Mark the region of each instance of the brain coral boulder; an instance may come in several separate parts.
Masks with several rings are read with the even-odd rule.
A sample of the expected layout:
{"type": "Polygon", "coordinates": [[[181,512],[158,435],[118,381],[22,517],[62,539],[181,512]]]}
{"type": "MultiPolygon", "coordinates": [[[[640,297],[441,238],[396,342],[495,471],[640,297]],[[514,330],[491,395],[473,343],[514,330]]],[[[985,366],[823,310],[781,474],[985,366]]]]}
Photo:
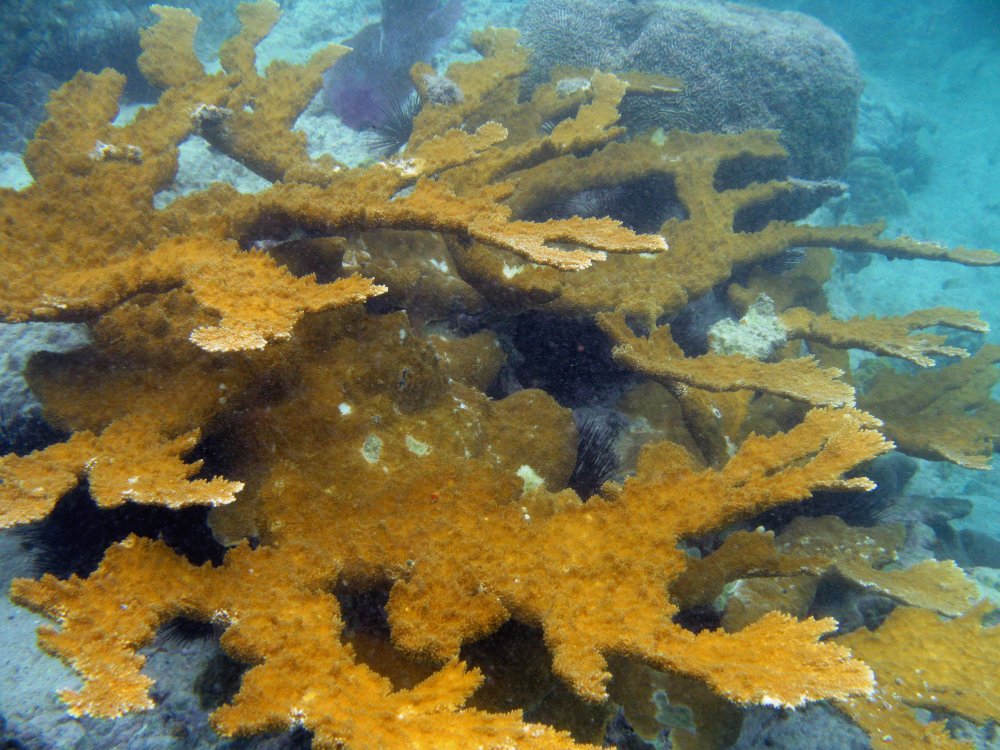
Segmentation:
{"type": "Polygon", "coordinates": [[[533,49],[533,81],[544,81],[553,66],[595,67],[620,72],[634,70],[680,77],[685,89],[678,97],[629,96],[622,105],[623,121],[637,132],[655,127],[734,133],[756,128],[778,129],[791,156],[793,174],[814,179],[839,175],[845,166],[855,129],[862,81],[853,52],[837,34],[813,18],[792,12],[776,12],[726,3],[695,0],[670,0],[660,3],[636,3],[625,0],[531,0],[522,19],[522,42],[533,49]]]}

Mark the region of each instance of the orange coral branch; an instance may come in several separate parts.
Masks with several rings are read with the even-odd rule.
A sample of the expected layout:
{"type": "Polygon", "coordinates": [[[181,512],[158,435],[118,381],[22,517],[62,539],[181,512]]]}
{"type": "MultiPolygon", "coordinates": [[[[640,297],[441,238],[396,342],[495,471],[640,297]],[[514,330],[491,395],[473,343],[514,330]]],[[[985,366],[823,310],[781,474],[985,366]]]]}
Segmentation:
{"type": "Polygon", "coordinates": [[[886,369],[876,373],[868,390],[859,400],[861,405],[884,420],[886,431],[904,453],[933,460],[946,460],[967,468],[988,470],[995,442],[999,438],[997,427],[1000,410],[989,394],[998,377],[995,366],[1000,360],[1000,347],[987,343],[972,357],[948,366],[909,375],[886,369]]]}
{"type": "MultiPolygon", "coordinates": [[[[256,75],[253,47],[274,20],[275,6],[267,3],[242,11],[248,29],[226,44],[226,72],[208,76],[193,59],[179,53],[193,38],[195,19],[186,12],[158,9],[162,22],[144,36],[144,64],[154,82],[168,87],[159,102],[123,129],[111,126],[123,80],[118,74],[80,75],[53,98],[50,118],[25,156],[37,182],[22,192],[0,191],[0,210],[11,219],[0,230],[0,312],[10,320],[92,318],[138,292],[162,292],[185,282],[212,309],[224,313],[231,323],[216,333],[200,332],[193,338],[214,350],[256,348],[285,335],[301,313],[365,299],[380,290],[358,280],[321,289],[264,268],[270,261],[233,251],[232,240],[250,243],[265,224],[328,231],[351,231],[388,226],[441,231],[478,239],[561,269],[584,268],[607,252],[658,252],[666,247],[658,235],[638,235],[610,219],[570,220],[536,223],[512,220],[510,209],[501,203],[513,188],[498,183],[461,198],[443,181],[426,179],[479,160],[490,161],[507,130],[488,122],[472,134],[454,132],[424,141],[409,160],[345,172],[328,161],[308,159],[302,134],[291,133],[290,126],[317,89],[335,51],[317,55],[306,66],[270,65],[266,77],[256,75]],[[170,183],[177,166],[177,144],[195,130],[269,179],[295,179],[252,197],[215,190],[216,208],[232,214],[224,220],[201,215],[205,207],[192,198],[162,212],[152,208],[152,193],[170,183]],[[288,301],[310,288],[308,299],[297,310],[267,310],[260,284],[288,301]],[[206,257],[196,263],[188,251],[170,253],[196,244],[206,257]],[[257,286],[240,291],[234,278],[253,279],[257,286]],[[205,266],[214,257],[229,269],[205,266]],[[409,196],[397,193],[415,184],[409,196]]],[[[601,133],[614,108],[603,97],[589,127],[601,133]]]]}
{"type": "Polygon", "coordinates": [[[716,550],[705,558],[691,561],[686,570],[674,583],[671,590],[674,600],[686,607],[709,604],[721,596],[716,603],[724,606],[722,622],[726,630],[739,630],[773,610],[794,613],[808,613],[821,579],[836,576],[859,588],[891,598],[898,602],[954,616],[967,612],[979,598],[979,588],[951,561],[926,560],[906,568],[890,569],[885,566],[895,561],[906,535],[902,526],[883,526],[868,528],[851,528],[834,515],[816,518],[800,517],[793,520],[776,539],[771,532],[735,532],[716,550]],[[735,581],[734,585],[724,591],[724,586],[735,581]]]}
{"type": "MultiPolygon", "coordinates": [[[[880,239],[881,226],[849,227],[815,227],[774,220],[755,230],[738,231],[743,210],[762,205],[795,189],[792,181],[786,180],[719,190],[716,179],[720,166],[735,159],[775,159],[786,155],[773,131],[750,131],[737,135],[671,132],[621,143],[613,142],[584,156],[564,155],[536,165],[528,164],[510,177],[517,179],[517,189],[508,202],[518,216],[532,215],[590,189],[598,191],[644,179],[668,178],[676,185],[676,196],[663,197],[681,217],[670,218],[658,229],[671,247],[670,257],[614,258],[579,275],[571,286],[544,268],[509,276],[504,258],[476,254],[475,247],[461,249],[457,258],[463,277],[479,287],[501,286],[526,304],[569,315],[617,310],[638,318],[645,326],[674,313],[728,279],[734,269],[775,257],[795,247],[840,247],[853,251],[981,265],[1000,265],[1000,255],[986,250],[948,250],[906,238],[880,239]]],[[[521,132],[504,119],[499,118],[514,133],[521,132]]]]}
{"type": "MultiPolygon", "coordinates": [[[[77,431],[68,441],[27,457],[0,458],[0,522],[11,524],[40,517],[84,475],[98,503],[220,504],[212,525],[227,542],[253,532],[261,547],[237,546],[219,567],[193,567],[161,544],[134,538],[112,548],[90,579],[17,581],[14,597],[59,622],[40,639],[83,675],[83,690],[63,693],[73,712],[109,716],[150,705],[139,649],[165,620],[182,615],[219,623],[226,652],[251,665],[234,700],[213,714],[213,725],[229,737],[305,724],[319,748],[491,745],[545,749],[575,747],[567,735],[505,715],[462,708],[482,678],[458,660],[461,648],[513,618],[541,627],[557,674],[587,700],[605,699],[610,657],[623,656],[695,677],[733,701],[785,705],[870,692],[871,672],[841,645],[821,640],[834,624],[770,613],[737,633],[688,631],[674,621],[678,603],[667,596],[689,565],[678,543],[820,490],[868,490],[869,480],[844,474],[889,449],[876,418],[852,408],[817,408],[786,432],[731,444],[749,397],[739,394],[712,437],[706,469],[673,442],[648,445],[622,489],[583,502],[565,487],[577,434],[570,414],[545,393],[529,390],[496,402],[481,393],[502,359],[494,341],[434,345],[400,313],[373,315],[358,304],[385,289],[354,275],[323,285],[304,273],[318,265],[335,276],[359,261],[329,235],[390,228],[445,232],[462,275],[510,305],[547,306],[556,313],[627,310],[651,322],[729,277],[734,267],[820,241],[885,252],[931,253],[906,241],[877,240],[872,228],[814,230],[774,221],[755,232],[736,232],[740,211],[789,192],[788,181],[718,190],[717,169],[732,158],[781,156],[775,133],[668,135],[616,144],[618,108],[628,86],[615,76],[588,72],[578,88],[543,85],[529,103],[516,96],[527,58],[508,31],[478,37],[488,59],[453,70],[465,102],[424,108],[410,148],[400,158],[352,171],[309,157],[291,126],[341,49],[326,48],[301,67],[275,63],[258,75],[255,47],[278,18],[274,2],[241,7],[242,30],[219,51],[223,71],[208,76],[191,50],[196,21],[190,14],[157,8],[162,23],[144,35],[143,67],[165,92],[124,129],[111,126],[123,80],[116,74],[80,75],[52,99],[52,116],[26,154],[36,185],[0,194],[0,312],[14,319],[97,319],[90,350],[32,366],[49,411],[77,431]],[[388,618],[395,645],[438,662],[432,676],[406,691],[357,661],[344,635],[334,585],[367,586],[389,586],[388,618]],[[677,187],[677,210],[656,235],[640,235],[612,220],[580,217],[533,223],[543,194],[553,201],[589,188],[662,175],[677,187]],[[219,186],[155,210],[151,195],[172,181],[178,143],[196,131],[277,184],[255,196],[219,186]],[[227,469],[247,482],[190,480],[200,465],[180,460],[199,438],[199,424],[234,439],[227,469]],[[545,135],[541,116],[562,118],[545,135]]],[[[684,359],[664,326],[645,339],[630,332],[621,313],[602,319],[620,360],[658,380],[720,390],[751,388],[818,404],[851,404],[853,391],[809,359],[769,364],[734,358],[684,359]]],[[[692,397],[685,406],[692,424],[713,414],[713,403],[692,397]]],[[[375,233],[350,240],[356,247],[385,237],[375,233]]]]}
{"type": "Polygon", "coordinates": [[[869,733],[875,748],[885,750],[901,746],[939,748],[943,750],[960,750],[973,745],[951,738],[941,722],[923,723],[914,714],[912,708],[923,708],[936,712],[954,712],[980,723],[1000,719],[997,708],[1000,695],[999,630],[995,627],[982,627],[982,619],[991,606],[985,603],[962,617],[947,622],[931,611],[905,607],[896,609],[876,631],[861,629],[837,640],[873,666],[880,686],[873,702],[857,699],[837,704],[869,733]]]}
{"type": "Polygon", "coordinates": [[[227,258],[235,260],[233,251],[218,253],[215,259],[205,249],[205,243],[184,243],[171,243],[158,249],[174,258],[187,256],[190,260],[184,266],[187,285],[196,299],[206,308],[222,314],[222,319],[217,326],[202,326],[191,332],[191,341],[206,351],[236,351],[262,348],[271,340],[290,337],[292,327],[303,314],[360,302],[385,292],[386,288],[356,275],[320,285],[315,283],[315,276],[296,278],[278,266],[270,256],[262,252],[241,253],[238,263],[226,263],[227,258]]]}
{"type": "Polygon", "coordinates": [[[162,88],[179,87],[197,80],[203,76],[205,71],[194,50],[194,42],[200,19],[189,10],[153,4],[149,9],[161,19],[151,27],[141,30],[140,37],[143,50],[139,62],[143,74],[152,85],[162,88]]]}
{"type": "MultiPolygon", "coordinates": [[[[485,59],[472,62],[453,63],[448,70],[448,76],[462,92],[462,101],[446,106],[423,107],[415,119],[410,144],[417,145],[447,130],[461,128],[463,124],[477,125],[490,119],[508,119],[492,117],[478,118],[483,102],[495,100],[500,93],[517,92],[520,87],[520,77],[528,68],[528,49],[516,44],[519,33],[513,29],[489,29],[472,33],[472,45],[485,59]]],[[[412,70],[414,86],[427,98],[425,76],[437,74],[430,65],[418,63],[412,70]]]]}
{"type": "Polygon", "coordinates": [[[736,579],[760,576],[793,576],[822,569],[825,562],[822,558],[781,554],[776,546],[773,532],[757,532],[737,531],[727,537],[721,546],[706,557],[691,560],[683,574],[674,581],[671,587],[671,597],[683,608],[708,605],[720,594],[727,583],[736,579]]]}
{"type": "MultiPolygon", "coordinates": [[[[854,464],[888,449],[869,417],[853,410],[815,410],[793,431],[771,438],[751,437],[722,472],[694,470],[670,443],[649,448],[615,503],[593,500],[533,521],[516,508],[487,500],[494,482],[483,463],[436,463],[432,454],[421,459],[423,472],[408,471],[394,480],[389,495],[378,494],[341,516],[333,538],[310,515],[331,512],[329,496],[302,505],[294,477],[283,479],[279,506],[270,508],[273,526],[285,541],[256,550],[240,547],[218,569],[190,567],[156,543],[134,540],[112,551],[91,579],[19,581],[14,588],[16,599],[59,618],[64,630],[43,635],[43,644],[76,665],[88,677],[84,692],[66,694],[78,711],[113,713],[143,704],[136,650],[166,618],[183,614],[229,625],[222,646],[242,660],[262,664],[249,673],[233,705],[217,714],[217,727],[228,733],[259,731],[302,720],[332,742],[346,737],[337,733],[346,697],[328,675],[353,673],[351,700],[369,706],[369,690],[381,701],[393,700],[384,682],[351,665],[339,644],[334,598],[325,592],[343,565],[389,564],[411,572],[392,589],[388,612],[396,642],[449,662],[462,642],[498,625],[513,611],[542,625],[558,671],[581,695],[600,700],[608,677],[603,654],[626,653],[656,666],[697,675],[733,700],[795,705],[805,700],[867,691],[869,671],[840,648],[816,641],[831,623],[793,620],[777,614],[738,634],[690,633],[672,622],[666,587],[684,566],[676,539],[803,496],[816,489],[864,487],[866,479],[840,479],[854,464]],[[117,633],[114,641],[92,638],[92,632],[117,633]],[[392,559],[385,559],[384,539],[393,539],[392,559]],[[161,586],[164,574],[174,578],[174,587],[161,586]],[[623,580],[608,571],[631,570],[623,580]],[[92,648],[111,653],[90,657],[92,648]],[[391,512],[397,502],[409,512],[391,512]],[[450,523],[436,523],[443,512],[450,523]]],[[[354,715],[358,732],[376,731],[359,716],[372,717],[382,727],[381,711],[354,715]]],[[[392,722],[393,732],[410,726],[403,708],[402,725],[392,722]]],[[[346,736],[366,747],[364,734],[346,736]]],[[[468,721],[463,711],[446,720],[468,721]]]]}
{"type": "Polygon", "coordinates": [[[86,431],[75,433],[67,442],[57,444],[23,457],[12,454],[0,458],[0,528],[37,520],[47,515],[61,497],[86,475],[94,501],[101,507],[115,507],[128,501],[178,508],[194,505],[218,505],[232,502],[243,487],[243,483],[226,481],[219,478],[189,480],[199,470],[202,462],[182,463],[180,456],[191,451],[197,443],[200,432],[194,431],[171,440],[163,440],[150,418],[135,417],[114,422],[98,436],[86,431]]]}
{"type": "Polygon", "coordinates": [[[153,85],[169,91],[157,107],[170,111],[175,118],[185,120],[220,151],[271,181],[294,177],[315,182],[327,182],[336,163],[329,159],[314,164],[307,153],[305,134],[291,130],[295,121],[321,86],[323,72],[349,49],[339,45],[329,45],[319,50],[303,66],[274,61],[263,76],[257,74],[255,48],[281,16],[278,4],[267,0],[254,3],[242,3],[237,10],[242,30],[222,44],[219,58],[224,72],[213,75],[206,74],[193,50],[193,40],[198,21],[189,11],[156,6],[152,9],[161,17],[156,25],[143,31],[141,41],[144,51],[139,59],[140,69],[153,85]]]}
{"type": "Polygon", "coordinates": [[[820,368],[811,356],[772,363],[761,362],[741,355],[704,355],[694,358],[686,358],[671,338],[669,326],[658,326],[645,338],[634,335],[621,317],[601,313],[597,318],[600,326],[614,341],[613,357],[621,364],[665,384],[677,382],[709,391],[757,390],[816,405],[845,405],[854,403],[854,389],[838,379],[844,372],[834,368],[820,368]]]}
{"type": "MultiPolygon", "coordinates": [[[[245,211],[238,220],[243,227],[254,226],[265,219],[280,224],[292,216],[298,226],[325,232],[391,227],[401,229],[427,229],[471,238],[510,251],[531,261],[562,270],[585,268],[605,257],[605,252],[618,253],[659,252],[666,249],[666,242],[658,235],[638,235],[613,219],[573,219],[532,222],[511,220],[511,211],[497,200],[507,195],[503,184],[483,189],[479,195],[459,197],[442,181],[421,177],[407,194],[393,199],[393,189],[398,186],[393,177],[369,179],[365,174],[358,176],[358,190],[364,199],[356,200],[343,182],[328,190],[306,185],[279,185],[256,197],[243,199],[245,211]]],[[[399,163],[373,168],[385,172],[406,170],[410,165],[399,163]]],[[[417,161],[407,176],[412,179],[419,175],[417,161]]]]}
{"type": "MultiPolygon", "coordinates": [[[[459,644],[511,610],[541,624],[554,655],[554,668],[582,695],[599,701],[608,677],[602,653],[626,653],[661,668],[675,669],[706,677],[719,690],[736,701],[759,701],[770,695],[771,683],[729,681],[707,662],[718,663],[721,653],[708,654],[729,641],[700,640],[669,621],[674,610],[661,594],[683,567],[682,557],[672,551],[678,537],[701,532],[771,506],[801,498],[812,489],[856,489],[870,486],[866,479],[840,479],[843,466],[888,450],[870,417],[851,410],[815,410],[792,432],[772,438],[751,437],[720,472],[693,470],[682,449],[667,443],[651,447],[644,452],[636,477],[629,480],[613,504],[596,499],[547,519],[525,523],[515,508],[488,510],[490,528],[484,528],[483,514],[451,509],[451,528],[461,529],[461,543],[449,532],[451,565],[458,560],[471,579],[458,589],[437,583],[444,561],[440,546],[411,535],[425,532],[389,524],[394,537],[413,539],[406,545],[410,558],[422,561],[411,579],[394,587],[388,605],[394,640],[407,648],[443,659],[456,652],[459,644]],[[428,614],[441,611],[477,613],[437,621],[428,628],[428,614]],[[630,569],[630,577],[610,580],[601,572],[608,569],[630,569]],[[590,593],[582,600],[573,593],[583,588],[590,593]],[[489,537],[489,550],[476,540],[489,537]],[[495,599],[504,605],[499,611],[489,601],[495,599]]],[[[867,671],[830,653],[832,673],[822,689],[864,689],[867,671]]],[[[782,700],[792,704],[815,695],[805,683],[786,675],[782,700]]],[[[787,635],[809,653],[807,643],[816,637],[814,625],[787,625],[787,635]]],[[[727,649],[726,664],[743,659],[727,649]]],[[[769,649],[766,643],[756,643],[752,650],[769,649]]],[[[465,478],[467,493],[477,491],[465,478]]]]}
{"type": "Polygon", "coordinates": [[[949,262],[972,267],[991,267],[1000,265],[1000,254],[990,250],[959,247],[952,249],[936,244],[917,240],[904,236],[893,238],[878,238],[885,228],[884,222],[872,225],[857,227],[808,227],[807,240],[801,243],[816,247],[831,246],[847,251],[877,253],[890,258],[917,259],[949,262]]]}
{"type": "Polygon", "coordinates": [[[926,560],[904,568],[886,568],[888,564],[894,562],[905,539],[905,531],[899,526],[881,526],[870,528],[852,528],[835,516],[825,516],[818,518],[797,517],[778,537],[778,546],[784,554],[825,559],[825,564],[817,572],[835,572],[860,588],[889,597],[903,604],[920,607],[953,616],[966,612],[979,598],[978,588],[953,561],[926,560]]]}
{"type": "Polygon", "coordinates": [[[945,326],[984,334],[990,327],[977,313],[941,307],[912,312],[902,316],[877,319],[873,317],[837,320],[826,314],[816,314],[804,308],[795,308],[784,311],[780,317],[792,338],[803,338],[837,348],[853,348],[864,349],[880,354],[901,358],[923,367],[932,367],[935,363],[931,356],[965,357],[970,356],[965,349],[945,345],[946,336],[933,334],[910,335],[913,331],[934,326],[945,326]]]}
{"type": "Polygon", "coordinates": [[[342,623],[336,599],[316,586],[337,573],[334,567],[311,571],[308,558],[296,557],[295,551],[251,550],[245,545],[230,551],[222,568],[194,567],[161,543],[132,536],[109,550],[98,571],[85,581],[75,577],[63,581],[48,575],[40,581],[16,580],[11,593],[18,602],[57,617],[61,630],[44,629],[39,637],[43,648],[66,659],[84,678],[83,689],[60,691],[72,714],[111,717],[153,706],[148,691],[153,682],[140,672],[145,660],[137,650],[152,640],[158,626],[177,616],[211,619],[226,627],[221,645],[236,658],[255,664],[245,675],[235,701],[212,713],[212,725],[225,736],[282,730],[294,722],[313,730],[315,748],[399,748],[463,742],[468,737],[491,737],[497,744],[538,750],[597,750],[594,746],[576,744],[565,733],[522,721],[516,712],[498,715],[461,707],[483,677],[454,661],[411,689],[394,691],[388,679],[355,662],[351,648],[339,642],[342,623]],[[93,587],[103,588],[111,597],[91,597],[93,587]],[[149,576],[150,565],[158,575],[149,576]]]}

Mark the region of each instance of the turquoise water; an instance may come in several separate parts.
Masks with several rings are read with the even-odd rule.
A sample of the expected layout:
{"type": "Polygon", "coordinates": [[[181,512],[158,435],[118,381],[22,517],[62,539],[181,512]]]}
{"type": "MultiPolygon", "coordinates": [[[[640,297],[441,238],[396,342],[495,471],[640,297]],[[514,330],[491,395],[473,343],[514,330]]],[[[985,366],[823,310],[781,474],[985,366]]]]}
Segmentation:
{"type": "MultiPolygon", "coordinates": [[[[258,70],[275,59],[301,63],[329,42],[351,43],[370,57],[348,75],[348,93],[329,94],[337,69],[295,123],[313,159],[327,153],[348,168],[405,158],[407,86],[388,74],[422,58],[444,75],[450,63],[478,60],[468,35],[485,26],[516,26],[547,49],[546,61],[623,72],[645,62],[656,73],[671,73],[653,43],[638,44],[652,20],[680,5],[723,20],[660,35],[689,69],[689,92],[704,87],[691,105],[659,108],[653,125],[736,132],[746,127],[783,127],[793,170],[759,177],[806,177],[827,187],[801,187],[809,208],[789,217],[770,205],[764,219],[793,218],[828,227],[885,220],[887,238],[903,235],[953,248],[1000,249],[1000,5],[990,0],[874,3],[825,0],[747,3],[759,9],[803,13],[828,27],[799,16],[730,15],[713,4],[612,2],[615,14],[537,2],[451,2],[384,3],[403,20],[392,26],[377,1],[290,0],[281,4],[284,16],[258,48],[258,70]],[[765,81],[746,74],[782,44],[789,55],[765,81]],[[808,63],[817,43],[829,65],[808,63]],[[775,43],[775,26],[789,35],[775,43]]],[[[492,335],[508,361],[492,381],[469,387],[485,402],[537,387],[581,434],[575,472],[549,488],[587,496],[634,473],[638,444],[667,437],[697,448],[699,434],[684,419],[638,408],[640,376],[612,362],[609,343],[589,319],[528,295],[508,297],[451,256],[460,250],[405,241],[371,260],[377,240],[346,228],[348,253],[335,262],[297,269],[345,275],[352,269],[388,285],[390,293],[367,304],[372,317],[407,310],[409,337],[492,335]],[[408,266],[406,252],[428,252],[424,265],[408,266]]],[[[114,720],[70,717],[54,691],[80,685],[72,671],[36,647],[35,630],[48,621],[3,597],[0,608],[0,733],[9,748],[309,748],[310,726],[233,741],[217,736],[207,714],[234,695],[244,668],[223,654],[212,626],[159,636],[147,649],[155,709],[114,720]]],[[[130,76],[116,124],[124,125],[156,99],[135,68],[139,28],[154,20],[144,3],[4,3],[0,8],[0,186],[25,193],[37,189],[22,157],[44,113],[45,98],[77,70],[114,66],[130,76]]],[[[1000,601],[1000,484],[995,473],[897,452],[858,469],[880,485],[871,496],[822,497],[807,508],[809,515],[837,514],[853,525],[903,528],[895,559],[879,562],[888,571],[930,560],[956,560],[967,582],[996,606],[1000,601]]],[[[573,732],[575,740],[646,749],[693,746],[683,695],[667,702],[650,687],[647,706],[595,707],[578,699],[551,672],[537,612],[524,604],[525,621],[463,649],[462,656],[488,673],[482,707],[493,712],[520,709],[526,720],[573,732]],[[636,717],[656,714],[658,735],[636,717]]],[[[224,550],[203,515],[95,510],[85,481],[59,501],[50,520],[0,532],[0,583],[5,590],[13,578],[92,573],[107,547],[133,533],[164,540],[197,562],[221,562],[224,550]]],[[[939,330],[970,353],[1000,341],[1000,269],[838,252],[823,291],[833,317],[887,316],[943,306],[978,312],[991,330],[981,333],[939,330]]],[[[86,351],[99,315],[91,311],[46,322],[0,322],[0,412],[4,450],[22,453],[67,439],[79,423],[43,418],[47,396],[28,387],[43,365],[76,373],[74,359],[30,359],[38,352],[86,351]]],[[[763,706],[712,708],[705,722],[727,727],[713,740],[703,726],[700,747],[817,749],[885,747],[824,700],[792,711],[763,706]]],[[[274,361],[275,379],[263,378],[237,412],[206,424],[194,457],[209,458],[205,476],[260,477],[231,451],[258,451],[281,430],[269,421],[300,385],[274,361]],[[257,424],[261,434],[239,434],[257,424]]],[[[610,213],[643,233],[688,210],[670,189],[658,183],[596,188],[533,207],[532,220],[610,213]]],[[[152,199],[158,210],[221,181],[249,195],[269,189],[270,179],[225,155],[218,133],[188,139],[179,150],[177,176],[152,199]]],[[[828,572],[799,615],[834,616],[847,630],[878,627],[906,596],[868,590],[845,572],[828,572]]],[[[389,631],[385,596],[397,571],[375,575],[374,590],[336,590],[350,633],[385,643],[389,631]]],[[[725,299],[726,277],[698,303],[664,316],[689,355],[704,354],[710,323],[743,314],[725,299]]],[[[218,70],[217,46],[238,30],[234,2],[184,3],[203,18],[195,49],[210,73],[218,70]]],[[[914,713],[918,721],[947,718],[957,747],[997,748],[995,700],[986,720],[952,707],[914,713]]],[[[724,624],[728,592],[677,617],[686,628],[711,630],[724,624]]],[[[848,360],[860,388],[884,362],[905,373],[917,368],[854,349],[848,360]]],[[[999,413],[980,398],[997,374],[988,366],[967,403],[949,406],[958,417],[999,413]]],[[[711,554],[738,524],[681,542],[689,558],[711,554]]],[[[276,236],[239,237],[288,261],[298,229],[276,236]]],[[[746,529],[785,530],[797,511],[785,509],[740,520],[746,529]]],[[[647,108],[622,108],[630,139],[649,126],[647,108]]],[[[784,252],[770,270],[796,274],[802,259],[784,252]]],[[[523,518],[566,510],[525,499],[523,518]]],[[[530,413],[505,440],[533,439],[530,413]]],[[[768,427],[789,430],[793,418],[775,406],[768,427]]],[[[514,474],[526,486],[542,478],[527,462],[514,474]]],[[[382,441],[365,440],[365,461],[378,464],[382,441]]],[[[441,81],[440,106],[456,105],[459,95],[441,81]]],[[[404,393],[412,368],[385,376],[404,393]]],[[[15,216],[13,193],[4,193],[0,219],[15,216]]],[[[428,444],[406,435],[410,454],[424,456],[428,444]]],[[[985,695],[997,687],[978,677],[968,690],[985,695]]],[[[352,409],[346,396],[331,412],[346,417],[352,409]]],[[[744,281],[754,269],[735,268],[733,279],[744,281]]],[[[986,416],[983,441],[998,433],[986,416]]],[[[955,358],[937,357],[935,368],[956,365],[955,358]]],[[[535,444],[525,462],[551,448],[535,444]]],[[[536,57],[532,85],[544,80],[536,57]]],[[[426,739],[402,747],[439,747],[426,739]]],[[[989,658],[970,644],[972,661],[989,658]]],[[[522,272],[504,265],[508,281],[522,272]]]]}

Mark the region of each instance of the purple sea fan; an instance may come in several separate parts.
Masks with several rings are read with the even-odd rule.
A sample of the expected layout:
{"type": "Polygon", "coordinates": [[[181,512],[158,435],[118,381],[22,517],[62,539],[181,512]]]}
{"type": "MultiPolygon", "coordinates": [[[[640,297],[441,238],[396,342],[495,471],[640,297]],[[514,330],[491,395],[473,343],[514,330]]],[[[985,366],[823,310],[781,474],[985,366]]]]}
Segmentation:
{"type": "Polygon", "coordinates": [[[338,115],[345,124],[355,129],[378,128],[385,123],[413,91],[409,76],[409,68],[418,61],[429,62],[452,32],[462,12],[461,0],[382,0],[381,22],[367,26],[344,43],[353,49],[325,73],[324,100],[331,111],[338,115]]]}

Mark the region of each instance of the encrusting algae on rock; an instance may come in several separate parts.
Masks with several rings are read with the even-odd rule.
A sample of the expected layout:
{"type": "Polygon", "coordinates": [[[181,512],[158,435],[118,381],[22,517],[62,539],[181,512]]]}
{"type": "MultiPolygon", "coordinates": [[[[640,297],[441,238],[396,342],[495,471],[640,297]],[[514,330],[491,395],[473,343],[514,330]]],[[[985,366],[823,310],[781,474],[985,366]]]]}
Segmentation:
{"type": "MultiPolygon", "coordinates": [[[[654,86],[668,96],[673,83],[567,70],[589,86],[540,86],[528,103],[516,98],[527,57],[512,31],[488,31],[475,38],[484,59],[448,71],[465,96],[458,102],[425,105],[408,148],[397,159],[354,169],[306,155],[304,137],[290,129],[342,48],[323,49],[301,67],[275,62],[259,75],[253,49],[279,17],[274,2],[240,6],[241,31],[220,49],[221,73],[206,74],[191,47],[197,20],[186,11],[155,7],[161,21],[143,34],[142,70],[164,93],[128,126],[111,126],[123,78],[112,71],[79,75],[59,91],[25,158],[36,182],[22,192],[0,191],[0,310],[8,320],[88,321],[93,343],[71,354],[36,357],[28,375],[51,420],[72,436],[31,455],[0,457],[0,521],[5,527],[40,519],[83,478],[101,507],[128,502],[211,506],[211,529],[230,549],[220,565],[193,565],[163,542],[132,536],[110,547],[91,576],[14,581],[13,599],[54,619],[59,627],[41,629],[40,644],[79,671],[84,687],[61,693],[72,714],[112,717],[153,705],[140,651],[169,619],[185,617],[218,624],[223,650],[249,667],[235,696],[210,717],[219,734],[238,737],[304,725],[318,748],[593,747],[601,732],[525,721],[518,712],[467,706],[484,675],[464,661],[464,648],[515,620],[541,630],[555,676],[586,702],[606,705],[614,671],[651,667],[698,684],[699,700],[794,707],[813,700],[864,701],[876,687],[870,666],[850,653],[851,638],[824,640],[837,623],[767,610],[731,629],[689,630],[679,623],[685,609],[733,579],[856,569],[913,604],[899,577],[827,552],[777,549],[774,538],[730,536],[702,566],[678,545],[822,491],[864,491],[874,485],[856,471],[891,448],[892,427],[860,409],[830,347],[861,347],[930,367],[930,356],[967,354],[911,332],[935,324],[981,330],[976,315],[940,309],[889,321],[838,321],[774,294],[790,343],[765,363],[737,354],[687,358],[658,320],[729,279],[735,266],[761,261],[803,244],[995,266],[1000,256],[878,238],[878,227],[813,228],[776,220],[736,232],[737,213],[794,189],[785,180],[720,190],[715,174],[725,160],[780,155],[774,134],[670,134],[624,140],[616,109],[631,87],[654,86]],[[567,488],[577,448],[573,415],[541,388],[488,397],[505,355],[490,328],[464,338],[433,334],[426,321],[441,320],[445,299],[502,317],[526,310],[597,319],[613,345],[614,358],[676,401],[686,445],[657,440],[642,447],[633,475],[586,499],[567,488]],[[544,205],[581,190],[668,175],[686,211],[641,234],[610,218],[542,219],[544,205]],[[255,196],[219,184],[156,209],[152,197],[174,179],[178,144],[195,133],[275,184],[255,196]],[[386,614],[397,659],[423,664],[424,678],[404,685],[388,664],[368,664],[344,635],[343,609],[333,591],[387,588],[386,614]],[[227,448],[209,470],[182,460],[199,442],[222,434],[227,448]],[[823,353],[823,363],[802,355],[802,340],[823,353]],[[756,392],[786,404],[765,412],[756,392]]],[[[946,613],[961,613],[963,600],[952,598],[946,613]]]]}

